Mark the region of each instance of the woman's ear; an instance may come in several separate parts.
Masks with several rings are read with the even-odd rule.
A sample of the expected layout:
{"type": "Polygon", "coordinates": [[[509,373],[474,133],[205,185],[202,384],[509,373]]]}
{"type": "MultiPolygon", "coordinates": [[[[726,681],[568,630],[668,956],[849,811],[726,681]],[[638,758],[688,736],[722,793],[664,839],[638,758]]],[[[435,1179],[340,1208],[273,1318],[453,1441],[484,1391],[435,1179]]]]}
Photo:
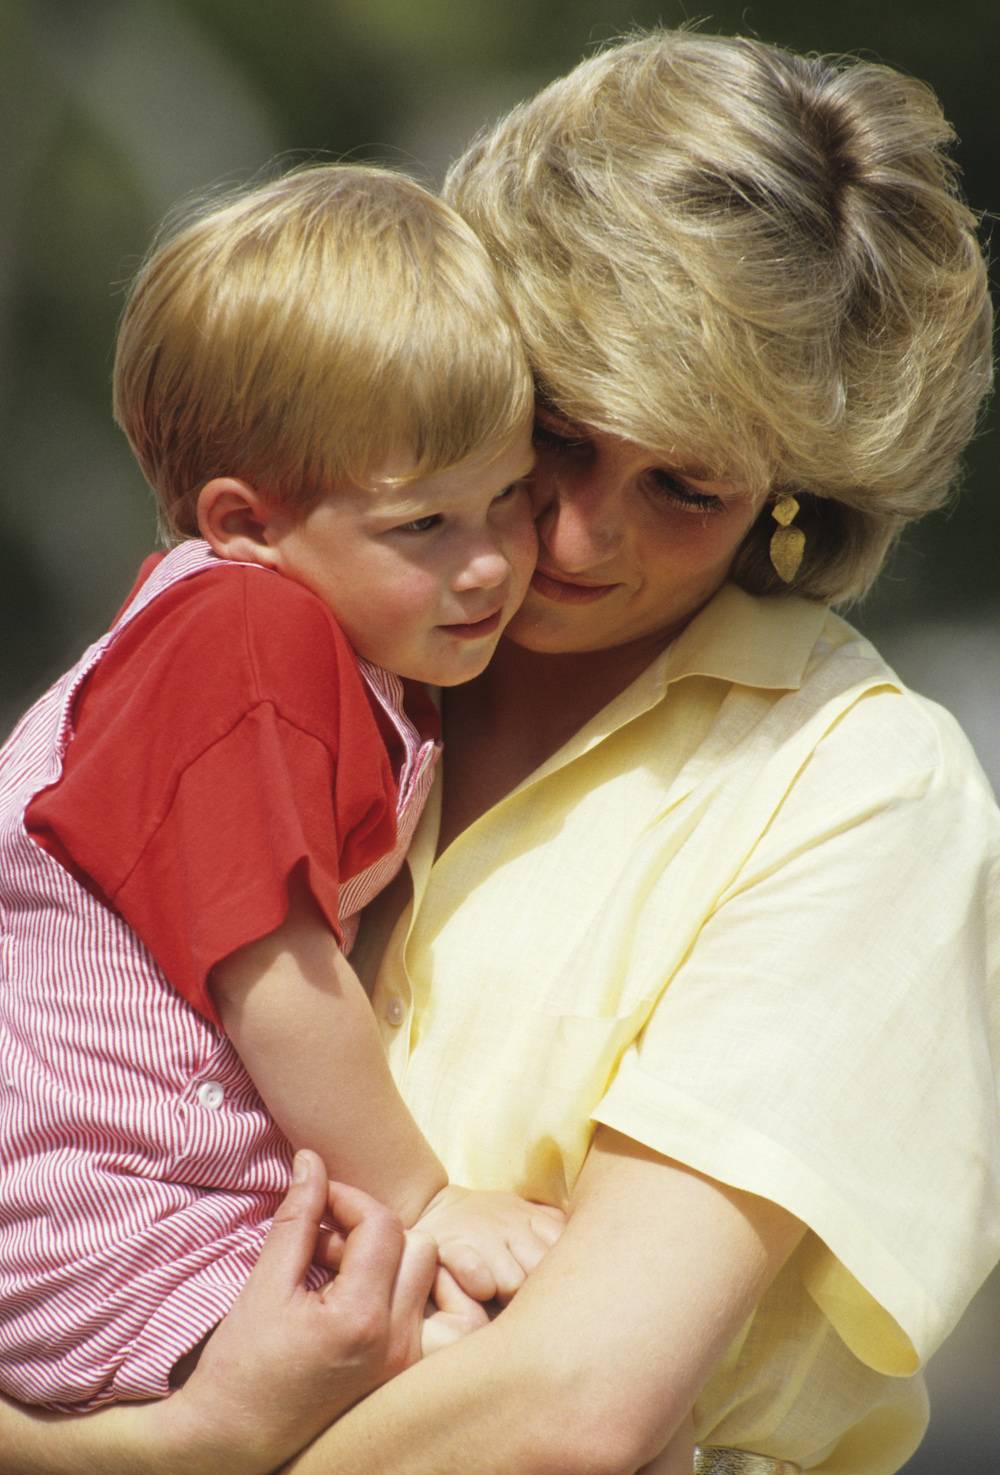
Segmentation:
{"type": "Polygon", "coordinates": [[[273,568],[278,566],[279,557],[269,534],[277,511],[249,484],[236,478],[218,477],[206,483],[199,493],[196,506],[198,527],[201,535],[218,557],[228,560],[250,562],[273,568]]]}

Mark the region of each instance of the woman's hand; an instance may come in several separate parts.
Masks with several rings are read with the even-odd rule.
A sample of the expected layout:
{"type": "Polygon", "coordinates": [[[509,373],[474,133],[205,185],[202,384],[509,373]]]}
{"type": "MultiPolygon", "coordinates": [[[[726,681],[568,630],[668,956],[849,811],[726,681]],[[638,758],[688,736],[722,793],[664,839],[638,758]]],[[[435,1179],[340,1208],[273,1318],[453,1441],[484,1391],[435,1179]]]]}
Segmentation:
{"type": "Polygon", "coordinates": [[[214,1475],[268,1475],[365,1394],[419,1358],[426,1302],[438,1266],[433,1240],[418,1234],[405,1235],[397,1217],[359,1190],[328,1183],[320,1157],[304,1151],[296,1157],[296,1177],[278,1211],[256,1266],[229,1314],[208,1339],[187,1380],[169,1397],[152,1403],[114,1405],[84,1416],[54,1414],[0,1399],[0,1475],[214,1475]],[[303,1281],[313,1259],[341,1268],[338,1277],[318,1291],[307,1290],[303,1281]],[[319,1226],[325,1215],[335,1218],[342,1232],[328,1233],[319,1226]]]}
{"type": "Polygon", "coordinates": [[[191,1461],[175,1467],[177,1471],[240,1470],[252,1475],[275,1468],[371,1390],[419,1359],[425,1307],[437,1266],[434,1241],[420,1234],[404,1234],[399,1218],[358,1189],[328,1183],[320,1157],[304,1150],[296,1156],[296,1178],[278,1212],[255,1268],[229,1314],[210,1337],[189,1380],[168,1400],[179,1436],[189,1444],[191,1461]],[[340,1266],[337,1276],[318,1291],[307,1290],[303,1280],[319,1244],[322,1254],[340,1266]],[[320,1220],[328,1213],[346,1233],[345,1239],[320,1233],[320,1220]]]}

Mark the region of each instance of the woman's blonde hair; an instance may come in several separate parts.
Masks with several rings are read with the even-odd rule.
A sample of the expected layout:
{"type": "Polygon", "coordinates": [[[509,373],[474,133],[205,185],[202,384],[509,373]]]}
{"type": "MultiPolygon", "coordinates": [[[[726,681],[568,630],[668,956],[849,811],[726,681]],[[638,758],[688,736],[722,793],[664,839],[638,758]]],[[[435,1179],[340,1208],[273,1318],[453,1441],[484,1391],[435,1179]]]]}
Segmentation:
{"type": "MultiPolygon", "coordinates": [[[[541,392],[566,416],[765,492],[805,491],[798,523],[808,533],[807,554],[792,591],[822,601],[857,596],[871,584],[900,528],[945,500],[990,381],[991,319],[983,258],[946,149],[953,135],[930,88],[887,67],[850,60],[801,57],[754,40],[665,31],[645,34],[585,61],[475,141],[449,174],[444,193],[485,241],[515,307],[541,392]]],[[[737,556],[732,577],[754,593],[783,590],[766,553],[774,524],[764,512],[737,556]]]]}
{"type": "Polygon", "coordinates": [[[361,482],[386,456],[403,450],[415,457],[414,477],[443,470],[487,446],[501,450],[531,414],[532,382],[518,330],[483,246],[457,214],[406,176],[372,167],[325,165],[297,170],[204,210],[152,250],[131,288],[119,329],[114,375],[114,413],[158,499],[161,528],[168,539],[196,534],[196,500],[201,486],[217,475],[241,476],[272,502],[307,505],[345,481],[361,482]]]}

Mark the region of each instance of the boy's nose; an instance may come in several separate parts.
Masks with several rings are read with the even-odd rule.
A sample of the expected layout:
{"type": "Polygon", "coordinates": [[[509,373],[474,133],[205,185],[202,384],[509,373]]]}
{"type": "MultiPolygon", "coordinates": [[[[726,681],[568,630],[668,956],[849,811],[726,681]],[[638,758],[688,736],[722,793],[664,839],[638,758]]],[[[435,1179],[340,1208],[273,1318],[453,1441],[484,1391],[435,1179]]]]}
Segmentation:
{"type": "Polygon", "coordinates": [[[476,542],[468,551],[453,581],[453,587],[456,592],[477,588],[496,588],[504,583],[510,572],[511,564],[497,541],[491,538],[484,538],[476,542]]]}

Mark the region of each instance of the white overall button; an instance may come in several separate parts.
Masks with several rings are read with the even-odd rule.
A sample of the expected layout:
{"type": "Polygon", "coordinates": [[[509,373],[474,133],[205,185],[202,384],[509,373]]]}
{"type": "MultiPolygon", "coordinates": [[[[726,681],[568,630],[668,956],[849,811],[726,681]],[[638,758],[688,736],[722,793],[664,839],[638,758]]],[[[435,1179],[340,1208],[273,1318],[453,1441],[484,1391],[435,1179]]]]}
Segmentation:
{"type": "Polygon", "coordinates": [[[402,1000],[397,996],[393,996],[388,1000],[385,1011],[385,1014],[388,1021],[392,1026],[397,1027],[402,1023],[405,1016],[405,1008],[402,1000]]]}
{"type": "Polygon", "coordinates": [[[196,1094],[200,1104],[209,1109],[217,1109],[223,1104],[225,1094],[223,1086],[219,1082],[213,1081],[204,1081],[198,1086],[196,1094]]]}

